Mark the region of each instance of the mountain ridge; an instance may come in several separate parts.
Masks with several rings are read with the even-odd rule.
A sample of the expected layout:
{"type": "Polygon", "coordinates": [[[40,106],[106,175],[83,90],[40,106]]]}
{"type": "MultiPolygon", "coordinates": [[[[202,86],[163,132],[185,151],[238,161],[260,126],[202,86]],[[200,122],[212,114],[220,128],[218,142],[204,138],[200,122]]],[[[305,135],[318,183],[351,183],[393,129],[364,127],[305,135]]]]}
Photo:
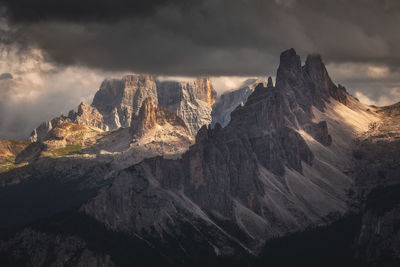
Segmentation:
{"type": "MultiPolygon", "coordinates": [[[[51,185],[63,195],[78,195],[56,209],[61,212],[73,204],[79,215],[93,220],[103,226],[106,233],[118,233],[123,236],[137,238],[156,250],[166,262],[185,266],[209,260],[213,263],[247,262],[251,266],[258,266],[248,259],[260,257],[261,265],[268,264],[268,257],[262,258],[264,249],[274,240],[286,242],[293,233],[316,234],[323,238],[325,230],[329,233],[328,237],[339,236],[344,229],[346,237],[340,244],[348,249],[343,265],[350,264],[349,259],[360,260],[364,265],[381,263],[386,258],[392,262],[400,260],[400,253],[396,250],[398,207],[399,144],[398,104],[381,108],[365,105],[346,92],[344,87],[333,83],[319,55],[309,55],[303,65],[295,50],[290,48],[282,53],[274,85],[270,77],[266,83],[259,83],[243,103],[234,108],[225,127],[216,121],[212,127],[207,124],[200,128],[194,139],[186,122],[194,113],[184,119],[177,114],[183,98],[190,99],[195,95],[194,85],[167,82],[163,84],[165,90],[173,88],[170,95],[156,105],[151,97],[144,98],[137,115],[133,116],[130,128],[121,128],[108,132],[93,145],[80,151],[80,155],[95,155],[95,157],[78,157],[40,158],[35,162],[0,175],[1,186],[0,197],[4,197],[0,210],[9,210],[8,202],[35,207],[39,215],[46,216],[57,225],[68,225],[68,219],[55,219],[41,207],[24,200],[14,201],[19,195],[7,195],[14,187],[16,191],[27,184],[40,188],[43,181],[59,182],[61,186],[51,185]],[[347,228],[335,228],[335,223],[352,216],[356,212],[357,221],[347,228]],[[64,192],[67,182],[76,182],[70,191],[64,192]],[[164,106],[176,107],[172,111],[164,106]]],[[[17,247],[25,240],[34,245],[42,241],[29,238],[40,234],[20,230],[14,238],[2,241],[0,251],[4,254],[17,247]]],[[[198,100],[210,105],[210,94],[203,90],[198,100]]],[[[7,223],[23,220],[13,212],[7,223]]],[[[293,256],[302,265],[309,265],[301,257],[293,256]]],[[[129,257],[130,261],[137,257],[133,249],[129,257]]],[[[121,258],[111,254],[112,263],[121,258]]],[[[95,255],[104,255],[95,250],[89,250],[95,255]]],[[[43,235],[52,242],[53,235],[43,235]]],[[[336,251],[323,251],[332,256],[336,251]]],[[[166,92],[157,90],[157,97],[166,92]]],[[[46,233],[46,227],[38,231],[46,233]]]]}
{"type": "MultiPolygon", "coordinates": [[[[237,107],[232,113],[230,122],[224,129],[217,123],[214,128],[203,126],[198,132],[195,144],[177,160],[166,160],[160,157],[145,160],[123,171],[117,175],[111,187],[103,191],[83,208],[86,214],[92,216],[112,229],[156,239],[171,232],[169,224],[178,224],[181,219],[177,212],[182,209],[195,219],[207,224],[211,221],[217,225],[219,234],[236,242],[255,253],[262,244],[271,237],[302,229],[314,224],[327,223],[347,210],[347,191],[352,185],[351,179],[334,166],[327,167],[318,154],[309,148],[309,143],[299,131],[301,127],[298,121],[309,124],[313,123],[311,115],[312,103],[305,103],[310,113],[306,115],[297,104],[286,101],[288,92],[293,94],[296,88],[290,84],[291,74],[304,75],[298,67],[299,73],[282,71],[283,66],[277,75],[279,83],[274,87],[270,82],[266,88],[260,83],[243,106],[237,107]],[[167,203],[162,206],[163,214],[155,222],[150,220],[151,214],[160,208],[156,205],[146,206],[143,201],[150,196],[155,203],[167,203]],[[226,220],[232,222],[244,238],[237,240],[221,225],[219,220],[226,220]],[[112,205],[111,199],[119,199],[124,204],[112,205]],[[318,172],[325,168],[325,172],[323,176],[318,172]],[[140,185],[130,181],[141,180],[140,185]],[[332,184],[342,184],[339,188],[332,184]],[[124,219],[114,220],[118,217],[124,219]]],[[[302,76],[300,83],[304,86],[309,85],[315,87],[308,76],[302,76]]],[[[312,143],[320,149],[330,145],[312,143]]],[[[297,57],[295,53],[290,61],[297,63],[297,57]]],[[[213,242],[220,252],[222,247],[213,242]]]]}
{"type": "Polygon", "coordinates": [[[150,75],[138,74],[140,75],[127,75],[120,79],[105,79],[100,86],[94,97],[91,105],[81,103],[78,107],[77,111],[71,110],[67,116],[62,115],[45,122],[34,129],[29,138],[30,142],[42,141],[48,132],[59,123],[67,122],[96,127],[104,131],[113,130],[122,127],[129,128],[134,117],[138,116],[139,111],[143,101],[147,98],[151,98],[154,104],[158,105],[178,114],[187,124],[192,135],[196,134],[198,129],[204,124],[209,124],[211,121],[211,110],[216,98],[216,93],[209,78],[199,78],[192,82],[157,81],[156,78],[150,75]]]}

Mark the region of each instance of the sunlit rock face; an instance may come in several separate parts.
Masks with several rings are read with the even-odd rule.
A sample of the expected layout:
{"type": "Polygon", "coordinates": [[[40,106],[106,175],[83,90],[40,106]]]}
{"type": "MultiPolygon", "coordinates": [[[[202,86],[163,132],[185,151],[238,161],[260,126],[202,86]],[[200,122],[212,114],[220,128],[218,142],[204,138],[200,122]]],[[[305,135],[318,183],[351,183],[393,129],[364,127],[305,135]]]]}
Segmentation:
{"type": "Polygon", "coordinates": [[[74,110],[70,111],[67,117],[73,122],[79,125],[84,125],[96,127],[103,130],[107,130],[108,126],[104,123],[103,116],[99,113],[97,109],[85,103],[81,103],[78,107],[78,108],[77,112],[73,111],[74,110]]]}
{"type": "Polygon", "coordinates": [[[304,66],[301,66],[301,62],[300,58],[293,49],[290,49],[281,54],[281,63],[277,72],[276,86],[280,88],[289,94],[289,100],[292,102],[297,102],[298,106],[301,110],[296,110],[299,112],[311,113],[311,105],[323,110],[325,107],[325,102],[329,102],[330,97],[346,105],[347,94],[345,90],[342,86],[336,86],[331,80],[324,65],[320,56],[318,55],[312,55],[308,56],[304,66]]]}
{"type": "MultiPolygon", "coordinates": [[[[336,86],[331,80],[323,63],[320,55],[312,55],[308,56],[304,66],[302,66],[300,58],[292,48],[282,53],[280,66],[278,70],[276,84],[279,88],[287,93],[292,112],[296,113],[297,119],[300,124],[310,121],[311,108],[313,106],[321,110],[325,109],[325,102],[330,102],[330,97],[346,105],[347,94],[345,88],[340,85],[336,86]]],[[[259,83],[267,84],[267,88],[273,86],[272,79],[267,81],[260,79],[251,79],[244,82],[240,89],[224,93],[214,105],[212,114],[213,120],[212,125],[219,123],[224,127],[229,123],[231,112],[238,106],[246,103],[247,99],[259,83]]],[[[311,125],[305,128],[313,135],[323,135],[317,126],[311,125]]],[[[323,138],[325,143],[329,144],[329,138],[320,136],[319,139],[323,138]]],[[[318,126],[323,128],[323,125],[318,126]]]]}
{"type": "Polygon", "coordinates": [[[63,151],[59,149],[66,149],[64,153],[71,152],[76,152],[86,147],[96,144],[99,139],[105,136],[107,132],[102,131],[101,129],[83,124],[79,124],[73,123],[68,120],[63,121],[58,121],[46,135],[44,135],[40,142],[34,142],[29,144],[22,152],[17,155],[15,162],[20,163],[28,162],[32,163],[40,157],[52,157],[65,156],[63,151]]]}
{"type": "Polygon", "coordinates": [[[217,93],[216,93],[209,78],[199,78],[191,82],[186,82],[166,81],[158,83],[158,93],[159,105],[175,113],[180,117],[181,117],[188,127],[192,135],[196,135],[197,131],[204,125],[210,124],[212,119],[211,116],[212,106],[215,102],[217,93]]]}
{"type": "Polygon", "coordinates": [[[211,122],[211,108],[216,99],[216,93],[209,78],[199,78],[192,82],[176,82],[172,81],[158,82],[151,76],[145,75],[129,75],[120,80],[105,80],[96,94],[93,101],[92,106],[96,107],[103,116],[105,124],[111,129],[122,127],[129,127],[133,117],[137,115],[144,99],[151,98],[154,104],[164,107],[180,116],[188,126],[192,135],[195,135],[200,127],[211,122]]]}
{"type": "Polygon", "coordinates": [[[38,127],[33,130],[29,138],[29,141],[34,142],[38,142],[43,141],[48,132],[53,128],[53,124],[56,124],[59,120],[59,118],[55,118],[55,119],[48,121],[44,122],[38,126],[38,127]]]}
{"type": "Polygon", "coordinates": [[[82,125],[93,126],[105,131],[115,129],[121,127],[129,127],[132,121],[132,117],[137,115],[144,99],[150,97],[154,103],[158,103],[156,82],[152,76],[146,75],[128,75],[120,79],[108,79],[104,80],[99,89],[95,95],[91,106],[84,104],[80,104],[77,111],[71,110],[67,116],[62,115],[51,120],[43,123],[33,131],[29,139],[33,142],[38,141],[43,141],[47,133],[59,123],[66,121],[82,125]]]}
{"type": "Polygon", "coordinates": [[[190,132],[194,136],[201,126],[210,124],[212,107],[216,100],[216,93],[209,78],[199,78],[194,81],[186,82],[165,81],[161,82],[149,75],[128,75],[120,79],[105,79],[95,95],[91,106],[82,103],[79,107],[77,111],[70,111],[68,116],[61,116],[45,122],[33,130],[29,140],[33,142],[43,140],[48,132],[59,123],[66,121],[82,125],[93,126],[105,131],[116,129],[122,127],[130,127],[134,117],[138,116],[143,101],[149,97],[156,106],[163,107],[181,117],[188,127],[190,132]]]}
{"type": "Polygon", "coordinates": [[[78,107],[77,111],[71,110],[67,116],[62,115],[51,120],[43,123],[38,127],[34,129],[29,138],[30,142],[42,142],[46,140],[50,131],[62,124],[67,122],[75,124],[88,126],[97,128],[100,130],[108,130],[109,128],[104,122],[103,117],[98,111],[97,109],[85,103],[81,103],[78,107]]]}
{"type": "Polygon", "coordinates": [[[146,75],[128,75],[120,79],[105,80],[101,85],[99,91],[95,94],[92,105],[94,107],[103,115],[104,123],[111,129],[122,127],[129,127],[133,116],[137,115],[144,99],[150,97],[156,105],[158,103],[157,92],[157,88],[155,80],[152,76],[146,75]]]}
{"type": "Polygon", "coordinates": [[[131,130],[135,138],[140,138],[153,131],[158,131],[162,130],[167,131],[169,127],[174,130],[177,135],[191,139],[191,135],[186,125],[183,120],[174,113],[171,112],[162,107],[158,107],[153,103],[151,98],[148,98],[143,101],[142,106],[137,116],[134,117],[131,124],[131,130]]]}
{"type": "Polygon", "coordinates": [[[206,78],[199,78],[193,83],[192,83],[188,89],[189,91],[194,97],[207,103],[211,106],[215,103],[216,98],[217,94],[212,85],[211,81],[208,77],[206,78]]]}

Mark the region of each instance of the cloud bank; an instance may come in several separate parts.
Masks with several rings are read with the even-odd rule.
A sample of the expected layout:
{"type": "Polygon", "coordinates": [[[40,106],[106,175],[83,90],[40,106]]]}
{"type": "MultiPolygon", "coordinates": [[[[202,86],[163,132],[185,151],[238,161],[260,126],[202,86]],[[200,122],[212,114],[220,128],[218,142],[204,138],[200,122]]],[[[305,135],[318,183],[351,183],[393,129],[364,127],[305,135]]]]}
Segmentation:
{"type": "Polygon", "coordinates": [[[286,48],[295,47],[300,54],[321,53],[327,62],[340,63],[347,62],[384,64],[392,68],[398,68],[400,56],[400,37],[397,33],[400,22],[400,2],[395,0],[265,0],[200,0],[196,1],[166,0],[131,1],[123,0],[107,1],[53,0],[1,0],[4,14],[15,31],[10,40],[27,45],[34,45],[42,49],[50,59],[58,63],[68,65],[82,65],[110,70],[130,70],[170,75],[261,75],[272,71],[277,62],[277,55],[286,48]]]}

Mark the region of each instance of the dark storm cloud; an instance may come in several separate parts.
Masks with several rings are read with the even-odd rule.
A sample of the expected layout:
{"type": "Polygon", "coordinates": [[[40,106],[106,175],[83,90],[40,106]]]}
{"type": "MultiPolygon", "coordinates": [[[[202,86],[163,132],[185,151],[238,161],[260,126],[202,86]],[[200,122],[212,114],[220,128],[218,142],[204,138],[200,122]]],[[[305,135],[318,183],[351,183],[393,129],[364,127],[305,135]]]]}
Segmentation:
{"type": "Polygon", "coordinates": [[[181,0],[151,0],[143,1],[121,0],[63,0],[59,1],[49,0],[17,0],[2,0],[0,1],[6,8],[6,14],[12,21],[19,22],[34,22],[44,20],[62,20],[66,21],[73,20],[88,21],[93,20],[97,21],[102,20],[110,21],[133,16],[147,16],[153,13],[158,6],[169,4],[177,4],[184,6],[187,1],[181,0]]]}
{"type": "Polygon", "coordinates": [[[106,69],[181,75],[207,74],[218,75],[257,75],[273,71],[276,67],[278,54],[286,48],[295,47],[302,55],[313,52],[321,53],[327,62],[365,62],[377,64],[387,64],[394,68],[399,65],[400,53],[400,37],[398,33],[400,4],[396,1],[384,0],[277,0],[273,1],[243,0],[156,1],[109,1],[47,0],[29,1],[2,0],[11,24],[17,30],[14,34],[21,42],[37,46],[44,49],[50,59],[62,64],[73,65],[77,64],[106,69]]]}

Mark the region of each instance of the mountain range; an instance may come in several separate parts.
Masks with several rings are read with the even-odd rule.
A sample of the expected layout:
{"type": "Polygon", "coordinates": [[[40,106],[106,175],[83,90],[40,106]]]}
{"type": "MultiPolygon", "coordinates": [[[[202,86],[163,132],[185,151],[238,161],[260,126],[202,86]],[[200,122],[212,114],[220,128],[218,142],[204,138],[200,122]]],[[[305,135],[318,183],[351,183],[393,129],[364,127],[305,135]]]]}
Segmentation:
{"type": "Polygon", "coordinates": [[[108,79],[103,82],[90,105],[81,102],[77,110],[45,122],[32,131],[29,141],[0,141],[0,214],[0,261],[6,265],[39,266],[206,266],[395,266],[400,263],[399,236],[400,178],[400,104],[377,108],[364,104],[332,81],[320,55],[309,55],[303,65],[295,50],[290,48],[281,54],[275,84],[271,78],[249,79],[237,89],[225,93],[218,98],[209,77],[186,82],[162,81],[150,75],[128,75],[120,79],[108,79]]]}

